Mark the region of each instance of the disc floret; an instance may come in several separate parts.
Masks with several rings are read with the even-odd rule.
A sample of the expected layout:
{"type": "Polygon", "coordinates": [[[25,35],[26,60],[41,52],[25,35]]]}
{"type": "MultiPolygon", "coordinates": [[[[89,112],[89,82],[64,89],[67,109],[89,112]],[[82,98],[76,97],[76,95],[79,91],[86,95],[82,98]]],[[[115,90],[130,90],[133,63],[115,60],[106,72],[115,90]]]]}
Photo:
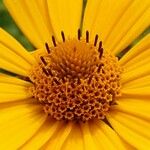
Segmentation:
{"type": "Polygon", "coordinates": [[[47,51],[39,56],[39,64],[32,69],[31,73],[30,78],[33,83],[33,87],[29,88],[35,98],[40,102],[43,107],[45,113],[51,117],[57,120],[71,120],[82,121],[84,122],[93,119],[104,119],[111,106],[111,105],[115,104],[115,100],[120,94],[120,79],[121,69],[118,63],[118,59],[114,56],[107,52],[103,51],[102,44],[101,40],[97,48],[98,35],[95,36],[94,43],[90,43],[89,38],[89,33],[87,30],[85,40],[81,38],[80,31],[78,31],[78,39],[70,39],[66,40],[63,32],[61,33],[63,42],[57,43],[53,36],[52,40],[54,44],[54,47],[49,47],[47,43],[45,46],[47,51]]]}

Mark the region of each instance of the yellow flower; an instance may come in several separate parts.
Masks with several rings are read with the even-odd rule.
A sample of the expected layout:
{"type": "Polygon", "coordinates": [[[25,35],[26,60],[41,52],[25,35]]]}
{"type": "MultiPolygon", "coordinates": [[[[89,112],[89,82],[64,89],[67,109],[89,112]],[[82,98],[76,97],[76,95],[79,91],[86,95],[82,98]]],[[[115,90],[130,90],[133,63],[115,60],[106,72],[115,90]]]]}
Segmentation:
{"type": "Polygon", "coordinates": [[[126,48],[150,25],[150,0],[88,0],[84,12],[83,9],[83,0],[4,0],[5,5],[17,24],[36,49],[33,53],[28,52],[12,37],[2,29],[0,29],[0,68],[6,71],[0,75],[0,149],[22,149],[33,150],[39,149],[62,150],[98,150],[102,149],[106,150],[139,149],[147,150],[150,146],[150,101],[150,35],[148,34],[127,52],[126,48]],[[119,54],[124,55],[118,59],[119,54]]]}

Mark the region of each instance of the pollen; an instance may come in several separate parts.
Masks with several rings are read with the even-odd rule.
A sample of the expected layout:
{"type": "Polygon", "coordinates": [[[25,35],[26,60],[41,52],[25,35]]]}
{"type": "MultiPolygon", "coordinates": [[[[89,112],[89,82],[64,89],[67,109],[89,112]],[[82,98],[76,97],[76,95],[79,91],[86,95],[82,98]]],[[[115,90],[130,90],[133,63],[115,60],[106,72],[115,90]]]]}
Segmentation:
{"type": "Polygon", "coordinates": [[[86,32],[86,39],[82,38],[79,30],[77,39],[66,39],[64,34],[62,31],[62,42],[56,42],[56,41],[53,35],[52,39],[54,46],[50,47],[46,42],[45,47],[45,52],[39,55],[39,64],[33,67],[30,73],[30,79],[34,85],[28,89],[35,99],[40,103],[43,108],[43,111],[52,118],[57,120],[78,121],[86,122],[92,119],[105,119],[106,115],[110,110],[111,106],[116,103],[116,98],[121,95],[120,88],[121,88],[120,81],[122,70],[118,63],[118,58],[113,55],[109,52],[103,50],[101,40],[98,44],[98,34],[93,41],[89,41],[89,31],[86,32]]]}

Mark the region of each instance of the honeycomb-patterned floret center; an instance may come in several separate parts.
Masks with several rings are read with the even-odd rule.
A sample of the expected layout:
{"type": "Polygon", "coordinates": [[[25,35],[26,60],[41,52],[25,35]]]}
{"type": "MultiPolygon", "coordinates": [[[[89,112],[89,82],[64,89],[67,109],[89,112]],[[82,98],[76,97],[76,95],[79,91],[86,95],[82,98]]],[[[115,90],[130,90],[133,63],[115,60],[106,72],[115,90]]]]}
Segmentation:
{"type": "Polygon", "coordinates": [[[43,107],[45,113],[51,117],[57,120],[71,120],[82,121],[84,122],[93,119],[104,119],[111,106],[115,104],[116,97],[120,96],[120,81],[121,69],[118,63],[118,59],[114,56],[104,51],[102,56],[99,56],[99,52],[97,51],[97,47],[83,41],[69,40],[64,43],[59,43],[56,47],[52,47],[51,50],[52,52],[49,54],[43,53],[40,57],[42,61],[38,65],[33,68],[30,75],[30,80],[34,83],[30,90],[34,97],[40,102],[43,107]]]}

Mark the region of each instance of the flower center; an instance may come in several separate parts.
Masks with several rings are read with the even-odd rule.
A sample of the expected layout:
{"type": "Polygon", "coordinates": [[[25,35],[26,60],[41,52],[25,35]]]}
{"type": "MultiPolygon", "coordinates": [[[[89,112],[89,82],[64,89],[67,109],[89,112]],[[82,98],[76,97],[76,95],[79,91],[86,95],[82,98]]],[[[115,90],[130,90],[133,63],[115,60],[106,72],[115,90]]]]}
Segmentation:
{"type": "Polygon", "coordinates": [[[45,113],[57,120],[75,120],[84,122],[93,119],[104,119],[111,106],[115,104],[115,100],[120,94],[120,81],[121,69],[118,63],[117,57],[113,56],[109,52],[103,51],[102,42],[99,42],[97,47],[98,36],[96,34],[93,44],[89,40],[89,34],[90,33],[86,32],[86,39],[81,39],[79,31],[78,34],[78,39],[70,39],[66,40],[63,31],[62,36],[63,42],[56,43],[54,36],[52,38],[54,45],[53,47],[49,47],[46,43],[46,50],[48,51],[40,55],[39,64],[33,68],[30,75],[30,79],[33,83],[33,87],[29,88],[35,98],[40,102],[43,107],[45,113]]]}

